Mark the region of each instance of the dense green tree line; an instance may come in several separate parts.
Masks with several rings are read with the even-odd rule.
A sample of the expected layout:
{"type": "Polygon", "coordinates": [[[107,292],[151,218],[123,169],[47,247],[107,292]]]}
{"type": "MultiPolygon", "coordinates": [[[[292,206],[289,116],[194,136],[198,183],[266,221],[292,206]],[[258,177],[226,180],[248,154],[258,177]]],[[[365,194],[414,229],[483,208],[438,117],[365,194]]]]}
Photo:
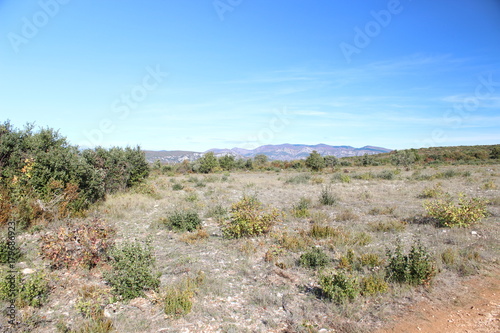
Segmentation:
{"type": "Polygon", "coordinates": [[[35,130],[34,125],[28,124],[22,129],[16,129],[7,121],[0,125],[0,205],[3,209],[0,218],[1,223],[12,219],[19,220],[22,224],[27,225],[37,218],[51,219],[82,211],[91,204],[104,198],[106,194],[125,189],[143,180],[149,173],[149,166],[140,147],[113,148],[109,149],[100,148],[81,150],[69,144],[66,138],[53,129],[45,128],[35,130]]]}

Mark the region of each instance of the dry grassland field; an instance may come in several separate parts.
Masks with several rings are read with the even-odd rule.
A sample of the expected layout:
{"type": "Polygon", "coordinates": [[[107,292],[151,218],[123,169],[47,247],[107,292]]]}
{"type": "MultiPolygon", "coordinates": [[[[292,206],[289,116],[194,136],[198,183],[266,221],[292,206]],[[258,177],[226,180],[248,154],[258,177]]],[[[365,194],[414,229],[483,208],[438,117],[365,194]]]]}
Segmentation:
{"type": "Polygon", "coordinates": [[[326,332],[422,331],[432,331],[432,322],[440,315],[447,326],[439,326],[449,332],[462,332],[459,327],[450,326],[447,309],[458,311],[483,305],[482,317],[468,326],[468,332],[499,332],[499,296],[488,294],[498,290],[500,235],[500,167],[496,165],[481,166],[447,166],[400,169],[393,167],[349,167],[322,173],[282,171],[242,172],[201,174],[151,175],[144,184],[128,191],[110,195],[81,220],[95,220],[116,230],[113,238],[117,246],[131,241],[150,245],[154,260],[150,267],[154,277],[159,276],[159,285],[146,289],[141,297],[124,300],[115,295],[105,276],[112,269],[108,262],[100,262],[93,268],[50,269],[39,254],[41,240],[46,234],[57,233],[68,221],[61,221],[45,227],[35,227],[17,239],[25,253],[19,266],[20,270],[43,270],[49,281],[50,293],[42,307],[25,306],[19,309],[20,329],[29,332],[326,332]],[[428,216],[423,204],[447,198],[457,203],[461,196],[487,200],[485,217],[468,227],[444,227],[428,216]],[[244,197],[262,202],[260,215],[273,212],[276,222],[267,233],[236,238],[225,237],[221,224],[235,218],[230,208],[244,197]],[[390,255],[396,256],[398,243],[401,257],[420,260],[417,270],[424,270],[422,279],[412,282],[395,281],[396,263],[389,269],[390,255]],[[197,213],[201,224],[195,231],[181,231],[172,227],[173,214],[197,213]],[[475,305],[482,292],[486,303],[475,305]],[[418,304],[428,304],[423,313],[418,304]]]}

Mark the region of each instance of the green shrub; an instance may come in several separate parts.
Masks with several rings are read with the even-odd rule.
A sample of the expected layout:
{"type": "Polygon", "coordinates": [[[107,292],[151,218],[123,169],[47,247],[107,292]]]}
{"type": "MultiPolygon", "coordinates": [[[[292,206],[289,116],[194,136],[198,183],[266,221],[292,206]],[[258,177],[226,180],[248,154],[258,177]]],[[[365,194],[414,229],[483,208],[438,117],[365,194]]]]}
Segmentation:
{"type": "Polygon", "coordinates": [[[326,186],[324,187],[323,187],[320,195],[320,199],[319,200],[321,204],[331,206],[335,205],[337,202],[338,201],[336,197],[332,192],[331,187],[326,186]]]}
{"type": "Polygon", "coordinates": [[[299,218],[308,217],[310,214],[309,209],[311,205],[311,200],[306,198],[302,197],[297,204],[293,206],[292,211],[292,215],[299,218]]]}
{"type": "Polygon", "coordinates": [[[317,268],[326,266],[329,262],[330,261],[326,253],[324,253],[322,249],[316,247],[306,252],[300,256],[299,261],[299,265],[303,267],[315,269],[317,268]]]}
{"type": "Polygon", "coordinates": [[[441,186],[442,186],[440,182],[433,187],[431,188],[428,187],[423,190],[422,193],[417,196],[419,198],[436,198],[442,196],[444,193],[441,186]]]}
{"type": "Polygon", "coordinates": [[[333,238],[338,237],[342,235],[342,232],[339,230],[337,228],[325,225],[325,226],[314,223],[311,227],[308,232],[308,235],[313,238],[319,239],[326,238],[333,238]]]}
{"type": "Polygon", "coordinates": [[[465,196],[461,194],[459,200],[458,205],[454,204],[451,200],[438,200],[430,202],[425,202],[424,206],[427,211],[428,215],[437,220],[439,226],[444,227],[467,227],[474,223],[476,223],[487,215],[486,205],[488,201],[477,198],[472,198],[466,199],[465,196]]]}
{"type": "Polygon", "coordinates": [[[0,263],[2,264],[18,262],[22,255],[21,249],[19,245],[14,241],[10,241],[6,238],[3,238],[0,242],[0,263]]]}
{"type": "Polygon", "coordinates": [[[220,204],[217,204],[209,209],[207,213],[207,217],[213,217],[216,221],[220,222],[221,221],[227,216],[228,212],[229,211],[220,204]]]}
{"type": "Polygon", "coordinates": [[[190,312],[192,308],[193,302],[192,300],[196,290],[204,280],[204,274],[200,271],[195,278],[188,277],[177,283],[166,287],[164,291],[164,311],[166,315],[174,317],[180,317],[190,312]]]}
{"type": "Polygon", "coordinates": [[[388,170],[384,170],[375,176],[378,178],[388,180],[393,180],[395,176],[395,173],[392,171],[388,170]]]}
{"type": "Polygon", "coordinates": [[[350,183],[351,181],[351,180],[350,176],[345,174],[339,173],[335,173],[332,177],[332,182],[350,183]]]}
{"type": "Polygon", "coordinates": [[[399,220],[387,220],[383,221],[378,221],[369,223],[369,228],[371,231],[378,232],[400,232],[404,230],[405,230],[407,223],[403,221],[399,220]]]}
{"type": "Polygon", "coordinates": [[[193,211],[175,211],[169,215],[167,220],[168,222],[168,226],[178,231],[193,231],[201,226],[201,220],[197,212],[193,211]]]}
{"type": "Polygon", "coordinates": [[[325,161],[323,157],[315,150],[314,151],[310,153],[310,155],[306,158],[305,163],[306,166],[314,171],[321,171],[325,166],[325,161]]]}
{"type": "Polygon", "coordinates": [[[290,177],[285,180],[285,184],[304,184],[308,183],[311,178],[311,175],[309,174],[301,174],[294,176],[290,177]]]}
{"type": "Polygon", "coordinates": [[[337,303],[344,303],[347,301],[353,300],[360,292],[360,288],[356,277],[353,276],[341,271],[340,271],[327,274],[321,275],[319,281],[320,286],[325,296],[330,299],[337,303]]]}
{"type": "Polygon", "coordinates": [[[395,207],[391,206],[387,206],[382,208],[377,207],[371,208],[368,213],[371,215],[390,215],[394,213],[395,209],[395,207]]]}
{"type": "Polygon", "coordinates": [[[175,191],[181,190],[185,187],[183,185],[178,183],[174,183],[172,186],[172,189],[175,191]]]}
{"type": "Polygon", "coordinates": [[[296,251],[301,250],[307,247],[311,242],[310,238],[306,237],[303,236],[305,235],[299,234],[291,234],[284,232],[278,240],[279,245],[283,248],[292,251],[296,251]]]}
{"type": "Polygon", "coordinates": [[[155,259],[153,255],[153,250],[149,243],[144,245],[137,242],[125,242],[119,247],[114,247],[110,254],[112,270],[104,273],[104,277],[109,283],[113,289],[114,293],[121,296],[125,300],[129,300],[137,297],[144,296],[144,290],[157,290],[160,283],[159,274],[153,274],[153,267],[155,263],[155,259]]]}
{"type": "Polygon", "coordinates": [[[362,278],[360,284],[360,288],[361,294],[365,296],[370,295],[378,294],[386,292],[388,289],[388,284],[383,277],[378,275],[372,274],[362,278]]]}
{"type": "Polygon", "coordinates": [[[14,301],[16,305],[23,307],[27,306],[40,307],[46,302],[50,289],[46,275],[42,270],[34,273],[25,275],[18,273],[13,274],[4,272],[0,280],[0,299],[6,301],[14,301]]]}
{"type": "Polygon", "coordinates": [[[107,226],[100,219],[95,219],[90,221],[76,222],[61,227],[55,232],[50,232],[41,236],[41,252],[42,258],[49,260],[52,269],[67,268],[77,266],[88,268],[93,268],[101,261],[106,258],[106,253],[113,243],[112,237],[115,232],[111,227],[107,226]]]}
{"type": "Polygon", "coordinates": [[[255,236],[268,233],[274,224],[279,223],[282,219],[283,213],[274,208],[268,211],[265,211],[263,205],[257,198],[249,196],[244,196],[242,200],[232,205],[230,213],[230,220],[221,222],[221,226],[224,236],[228,238],[238,238],[248,236],[255,236]]]}
{"type": "Polygon", "coordinates": [[[78,292],[79,296],[75,304],[76,310],[80,313],[86,318],[93,318],[97,319],[103,316],[103,311],[105,306],[110,303],[111,298],[106,291],[94,285],[87,285],[80,288],[78,292]]]}
{"type": "Polygon", "coordinates": [[[428,284],[436,273],[435,264],[427,249],[419,243],[413,245],[407,255],[403,254],[400,244],[398,244],[394,252],[388,250],[387,255],[389,259],[388,265],[386,267],[386,276],[389,280],[402,283],[408,283],[412,285],[428,284]]]}

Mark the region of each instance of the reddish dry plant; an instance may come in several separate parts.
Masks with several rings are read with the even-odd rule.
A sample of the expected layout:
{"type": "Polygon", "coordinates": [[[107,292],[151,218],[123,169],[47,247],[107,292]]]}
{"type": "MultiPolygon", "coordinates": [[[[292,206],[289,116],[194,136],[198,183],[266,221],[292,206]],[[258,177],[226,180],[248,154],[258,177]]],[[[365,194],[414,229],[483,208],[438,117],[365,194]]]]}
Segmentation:
{"type": "Polygon", "coordinates": [[[49,233],[41,237],[41,249],[42,257],[49,260],[53,269],[75,267],[79,266],[81,267],[92,268],[105,258],[106,252],[113,244],[112,236],[115,232],[111,227],[107,226],[100,219],[82,222],[76,224],[60,227],[56,233],[49,233]]]}

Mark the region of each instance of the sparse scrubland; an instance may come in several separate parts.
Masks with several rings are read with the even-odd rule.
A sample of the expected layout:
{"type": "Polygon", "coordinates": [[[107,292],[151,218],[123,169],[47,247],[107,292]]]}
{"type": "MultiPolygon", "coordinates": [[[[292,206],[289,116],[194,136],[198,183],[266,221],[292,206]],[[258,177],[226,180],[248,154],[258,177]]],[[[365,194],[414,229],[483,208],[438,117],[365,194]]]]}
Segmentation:
{"type": "Polygon", "coordinates": [[[496,147],[487,146],[404,151],[378,155],[325,161],[315,154],[307,161],[287,162],[258,160],[247,162],[209,157],[192,165],[153,165],[150,172],[139,149],[95,149],[81,152],[69,146],[53,130],[17,131],[4,124],[0,129],[0,200],[2,224],[0,298],[4,309],[13,301],[17,310],[15,326],[8,323],[9,317],[2,314],[0,324],[4,332],[369,332],[385,326],[390,318],[403,314],[408,306],[425,298],[443,305],[465,292],[459,286],[473,276],[498,275],[500,247],[500,166],[496,147]],[[17,232],[14,243],[6,240],[9,223],[15,221],[17,232]],[[9,260],[15,267],[14,279],[9,278],[9,260]]]}

